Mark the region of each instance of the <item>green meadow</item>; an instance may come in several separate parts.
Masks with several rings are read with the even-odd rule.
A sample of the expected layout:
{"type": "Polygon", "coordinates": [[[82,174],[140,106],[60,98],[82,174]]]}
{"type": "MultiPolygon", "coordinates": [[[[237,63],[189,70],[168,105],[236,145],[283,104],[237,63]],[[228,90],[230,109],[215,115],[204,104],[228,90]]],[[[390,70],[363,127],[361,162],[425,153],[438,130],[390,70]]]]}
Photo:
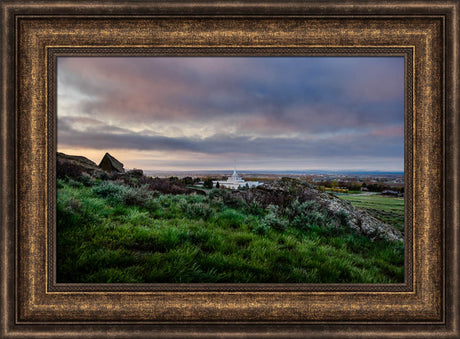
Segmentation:
{"type": "MultiPolygon", "coordinates": [[[[263,207],[258,204],[232,198],[228,191],[221,189],[203,190],[204,194],[164,194],[141,185],[99,180],[81,182],[70,179],[64,180],[59,179],[57,201],[57,281],[71,283],[402,283],[404,278],[404,247],[402,242],[373,241],[350,230],[347,225],[347,216],[342,214],[330,214],[312,201],[300,203],[295,199],[285,206],[270,205],[263,207]]],[[[403,225],[403,200],[373,196],[341,196],[358,207],[364,208],[378,218],[394,224],[401,229],[403,225]]]]}

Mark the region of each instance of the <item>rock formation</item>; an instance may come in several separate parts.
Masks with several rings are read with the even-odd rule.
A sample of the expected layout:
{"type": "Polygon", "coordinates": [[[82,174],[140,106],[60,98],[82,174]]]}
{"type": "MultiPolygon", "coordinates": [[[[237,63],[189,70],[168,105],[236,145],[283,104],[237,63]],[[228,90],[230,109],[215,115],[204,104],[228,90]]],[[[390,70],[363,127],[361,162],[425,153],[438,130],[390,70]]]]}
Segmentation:
{"type": "Polygon", "coordinates": [[[106,153],[101,161],[99,165],[99,167],[107,172],[111,173],[114,172],[120,173],[124,173],[124,165],[119,161],[108,153],[106,153]]]}
{"type": "Polygon", "coordinates": [[[67,166],[71,166],[77,169],[82,173],[86,173],[90,175],[95,175],[103,172],[94,162],[82,156],[78,156],[68,155],[63,153],[57,152],[57,160],[58,172],[60,167],[67,166]]]}
{"type": "MultiPolygon", "coordinates": [[[[351,229],[373,240],[384,239],[391,241],[403,241],[404,237],[402,233],[392,226],[370,215],[364,210],[359,209],[353,206],[349,201],[343,200],[331,194],[320,191],[310,184],[294,179],[288,178],[284,178],[271,185],[259,188],[255,188],[250,191],[236,193],[239,194],[253,194],[254,201],[261,201],[267,194],[278,195],[278,201],[287,200],[293,195],[300,198],[304,201],[309,200],[313,200],[333,214],[344,212],[348,217],[348,224],[351,229]]],[[[247,196],[242,198],[247,200],[247,196]]]]}

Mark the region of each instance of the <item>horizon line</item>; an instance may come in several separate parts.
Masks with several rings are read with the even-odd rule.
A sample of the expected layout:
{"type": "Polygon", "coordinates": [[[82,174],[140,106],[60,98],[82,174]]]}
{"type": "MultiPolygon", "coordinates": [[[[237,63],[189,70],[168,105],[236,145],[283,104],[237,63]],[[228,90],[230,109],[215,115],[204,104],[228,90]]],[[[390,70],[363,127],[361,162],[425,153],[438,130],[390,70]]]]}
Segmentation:
{"type": "MultiPolygon", "coordinates": [[[[334,170],[320,169],[287,169],[283,170],[279,169],[267,170],[245,169],[236,169],[237,172],[263,172],[268,173],[273,172],[314,172],[337,173],[383,173],[399,173],[403,174],[405,170],[379,170],[357,169],[344,169],[340,170],[332,169],[334,170]]],[[[233,172],[234,169],[205,169],[173,170],[175,169],[166,170],[142,169],[145,171],[156,172],[197,172],[204,171],[208,172],[215,171],[222,171],[233,172]]]]}

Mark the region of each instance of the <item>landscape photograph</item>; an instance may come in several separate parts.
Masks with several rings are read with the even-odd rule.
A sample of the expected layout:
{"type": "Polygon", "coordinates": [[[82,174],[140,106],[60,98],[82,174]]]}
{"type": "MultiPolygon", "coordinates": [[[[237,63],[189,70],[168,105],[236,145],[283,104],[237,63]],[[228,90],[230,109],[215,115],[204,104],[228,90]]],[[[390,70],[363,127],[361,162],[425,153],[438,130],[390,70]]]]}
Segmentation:
{"type": "Polygon", "coordinates": [[[57,177],[56,274],[59,283],[404,283],[404,210],[405,188],[404,163],[404,57],[375,57],[67,57],[61,56],[57,58],[57,177]]]}

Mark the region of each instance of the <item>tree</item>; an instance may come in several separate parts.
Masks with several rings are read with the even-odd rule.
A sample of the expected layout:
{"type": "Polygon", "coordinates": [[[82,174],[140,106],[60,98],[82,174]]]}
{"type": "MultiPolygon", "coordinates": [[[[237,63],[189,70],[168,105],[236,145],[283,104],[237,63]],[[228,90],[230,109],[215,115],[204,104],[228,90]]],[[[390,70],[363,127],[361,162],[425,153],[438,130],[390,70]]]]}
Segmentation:
{"type": "Polygon", "coordinates": [[[192,177],[188,176],[181,179],[181,181],[186,185],[193,185],[194,181],[192,177]]]}
{"type": "Polygon", "coordinates": [[[206,188],[211,188],[213,187],[213,183],[212,179],[209,178],[205,180],[203,186],[206,188]]]}
{"type": "Polygon", "coordinates": [[[218,188],[220,188],[220,186],[219,182],[217,182],[215,187],[218,188]]]}

